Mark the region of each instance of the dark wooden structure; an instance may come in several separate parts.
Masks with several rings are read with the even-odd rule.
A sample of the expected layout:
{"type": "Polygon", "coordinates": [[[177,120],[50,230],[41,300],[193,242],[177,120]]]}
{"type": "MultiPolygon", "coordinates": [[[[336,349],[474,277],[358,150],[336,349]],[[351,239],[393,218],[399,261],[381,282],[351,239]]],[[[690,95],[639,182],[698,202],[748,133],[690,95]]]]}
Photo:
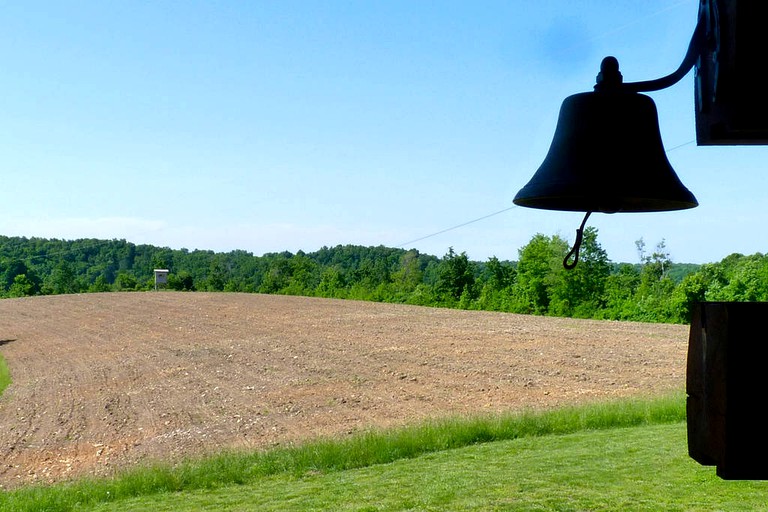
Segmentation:
{"type": "Polygon", "coordinates": [[[768,319],[768,303],[742,303],[707,302],[695,304],[690,331],[687,367],[687,419],[689,456],[703,465],[715,465],[718,476],[724,479],[768,479],[768,421],[765,413],[768,406],[768,333],[765,326],[768,319]]]}
{"type": "Polygon", "coordinates": [[[708,42],[696,65],[695,93],[696,99],[696,128],[698,145],[768,145],[768,97],[766,93],[765,64],[768,53],[768,31],[765,24],[768,19],[768,2],[764,0],[700,0],[700,12],[704,15],[707,26],[708,42]]]}

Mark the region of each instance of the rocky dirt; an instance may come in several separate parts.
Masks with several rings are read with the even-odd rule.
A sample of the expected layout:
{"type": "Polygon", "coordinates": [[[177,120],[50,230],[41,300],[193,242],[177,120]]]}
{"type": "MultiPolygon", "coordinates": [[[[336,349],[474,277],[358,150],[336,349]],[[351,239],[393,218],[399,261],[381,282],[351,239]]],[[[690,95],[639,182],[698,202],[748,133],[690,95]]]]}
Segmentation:
{"type": "Polygon", "coordinates": [[[34,482],[51,482],[83,475],[107,475],[138,462],[173,461],[226,448],[257,448],[295,442],[319,436],[343,436],[365,429],[396,426],[448,415],[548,408],[570,403],[663,393],[684,388],[688,330],[687,326],[575,320],[335,300],[250,294],[146,292],[37,297],[0,300],[0,351],[11,371],[13,382],[0,399],[0,484],[4,489],[34,482]]]}

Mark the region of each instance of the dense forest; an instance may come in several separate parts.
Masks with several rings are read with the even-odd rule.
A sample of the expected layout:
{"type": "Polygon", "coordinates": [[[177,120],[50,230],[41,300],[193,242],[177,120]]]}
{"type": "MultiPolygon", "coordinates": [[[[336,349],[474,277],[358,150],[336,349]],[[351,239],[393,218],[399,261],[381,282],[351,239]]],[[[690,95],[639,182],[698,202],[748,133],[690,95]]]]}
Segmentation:
{"type": "Polygon", "coordinates": [[[167,288],[180,291],[220,291],[300,295],[404,303],[419,305],[586,318],[683,323],[689,321],[691,306],[695,301],[768,301],[768,255],[758,254],[748,256],[734,254],[717,263],[698,265],[672,263],[663,241],[649,251],[642,239],[637,241],[638,263],[612,263],[599,244],[595,228],[586,228],[579,263],[574,270],[563,269],[562,262],[569,249],[567,241],[557,236],[536,235],[519,252],[518,261],[501,261],[493,257],[484,262],[473,261],[450,247],[442,258],[397,248],[352,246],[324,247],[312,253],[271,253],[260,256],[241,250],[225,253],[138,245],[122,240],[64,240],[0,236],[0,297],[94,292],[146,290],[154,289],[154,269],[169,269],[167,288]]]}

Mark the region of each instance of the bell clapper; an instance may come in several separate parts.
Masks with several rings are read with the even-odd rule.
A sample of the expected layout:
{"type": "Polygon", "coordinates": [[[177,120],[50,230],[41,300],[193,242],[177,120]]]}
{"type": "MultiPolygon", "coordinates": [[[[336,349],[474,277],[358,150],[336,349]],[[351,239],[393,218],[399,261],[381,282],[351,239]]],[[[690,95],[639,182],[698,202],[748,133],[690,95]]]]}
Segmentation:
{"type": "Polygon", "coordinates": [[[580,227],[577,230],[576,238],[573,247],[563,260],[563,265],[565,269],[570,270],[576,267],[579,257],[579,252],[583,239],[583,232],[586,223],[592,212],[586,212],[580,227]],[[573,260],[570,264],[568,260],[573,256],[573,260]]]}

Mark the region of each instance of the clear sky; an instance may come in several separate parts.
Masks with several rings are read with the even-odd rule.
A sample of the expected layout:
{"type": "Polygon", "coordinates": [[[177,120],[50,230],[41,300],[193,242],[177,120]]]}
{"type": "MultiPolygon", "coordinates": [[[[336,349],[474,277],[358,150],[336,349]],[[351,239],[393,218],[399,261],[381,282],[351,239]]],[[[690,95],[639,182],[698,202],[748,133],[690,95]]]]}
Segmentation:
{"type": "MultiPolygon", "coordinates": [[[[511,208],[514,195],[530,178],[548,151],[562,99],[571,94],[591,90],[603,56],[616,55],[626,82],[658,78],[678,68],[696,21],[698,0],[322,1],[318,0],[47,2],[6,2],[0,12],[0,166],[1,173],[0,234],[70,239],[92,237],[191,249],[308,252],[339,244],[401,246],[442,257],[450,246],[474,260],[513,259],[536,232],[573,239],[583,214],[511,208]]],[[[668,158],[685,185],[698,197],[700,207],[682,212],[594,215],[589,219],[611,261],[637,262],[636,241],[642,237],[651,248],[663,239],[675,262],[715,262],[734,252],[765,252],[767,147],[700,147],[695,144],[693,71],[674,87],[653,93],[668,158]]]]}

